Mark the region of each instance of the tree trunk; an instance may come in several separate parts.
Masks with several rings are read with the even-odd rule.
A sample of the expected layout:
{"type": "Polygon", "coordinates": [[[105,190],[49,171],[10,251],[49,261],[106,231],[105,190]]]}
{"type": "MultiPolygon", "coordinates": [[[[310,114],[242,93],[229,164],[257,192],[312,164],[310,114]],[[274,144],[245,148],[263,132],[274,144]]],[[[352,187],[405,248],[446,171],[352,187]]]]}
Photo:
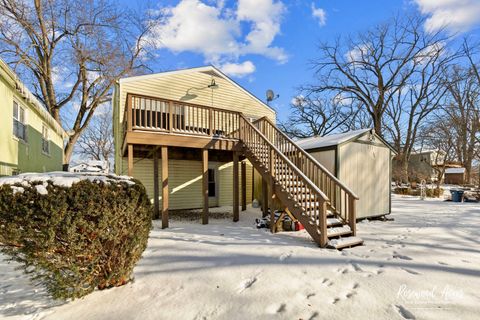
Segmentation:
{"type": "Polygon", "coordinates": [[[63,170],[64,171],[68,171],[69,163],[74,150],[75,145],[81,133],[77,132],[76,133],[69,137],[69,139],[65,147],[64,153],[63,170]]]}

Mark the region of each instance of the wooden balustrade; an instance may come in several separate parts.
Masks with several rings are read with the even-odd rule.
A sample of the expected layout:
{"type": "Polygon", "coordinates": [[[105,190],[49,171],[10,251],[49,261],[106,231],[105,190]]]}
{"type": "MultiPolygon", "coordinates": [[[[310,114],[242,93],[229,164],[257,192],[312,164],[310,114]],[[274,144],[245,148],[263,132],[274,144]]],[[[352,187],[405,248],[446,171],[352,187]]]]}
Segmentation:
{"type": "Polygon", "coordinates": [[[268,134],[262,134],[262,132],[241,114],[240,119],[239,137],[247,148],[251,151],[260,162],[263,167],[268,170],[270,175],[285,188],[304,188],[305,192],[292,195],[299,206],[303,208],[303,214],[309,218],[318,228],[320,232],[321,241],[321,246],[325,246],[327,239],[327,221],[326,223],[327,214],[325,205],[329,198],[303,173],[291,159],[267,138],[268,134]]]}
{"type": "Polygon", "coordinates": [[[126,104],[124,120],[124,128],[129,131],[136,130],[142,130],[169,133],[178,133],[192,135],[223,137],[229,136],[233,132],[238,130],[239,126],[239,112],[199,105],[153,97],[134,94],[128,94],[126,104]]]}
{"type": "Polygon", "coordinates": [[[267,118],[264,117],[257,120],[253,123],[258,130],[283,154],[300,169],[303,174],[310,180],[321,190],[325,193],[329,200],[331,209],[347,223],[355,234],[355,223],[356,219],[355,208],[356,202],[358,198],[353,191],[352,191],[340,181],[308,153],[301,148],[279,129],[267,118]]]}

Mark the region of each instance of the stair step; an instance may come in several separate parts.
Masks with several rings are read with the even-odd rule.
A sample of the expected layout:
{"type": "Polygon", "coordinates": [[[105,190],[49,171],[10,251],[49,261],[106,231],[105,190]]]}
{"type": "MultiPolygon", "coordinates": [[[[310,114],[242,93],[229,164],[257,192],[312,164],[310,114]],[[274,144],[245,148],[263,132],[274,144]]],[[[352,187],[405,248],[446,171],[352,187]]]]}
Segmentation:
{"type": "Polygon", "coordinates": [[[343,225],[343,224],[342,220],[341,220],[337,218],[327,218],[327,227],[331,227],[343,225]]]}
{"type": "Polygon", "coordinates": [[[345,226],[337,227],[331,227],[327,229],[327,237],[336,237],[340,236],[347,235],[351,234],[351,230],[349,226],[347,225],[343,225],[345,226]]]}
{"type": "Polygon", "coordinates": [[[336,239],[332,239],[328,241],[327,247],[339,250],[344,248],[351,247],[364,244],[363,243],[363,239],[360,238],[355,236],[356,237],[352,236],[351,237],[347,237],[336,239]]]}

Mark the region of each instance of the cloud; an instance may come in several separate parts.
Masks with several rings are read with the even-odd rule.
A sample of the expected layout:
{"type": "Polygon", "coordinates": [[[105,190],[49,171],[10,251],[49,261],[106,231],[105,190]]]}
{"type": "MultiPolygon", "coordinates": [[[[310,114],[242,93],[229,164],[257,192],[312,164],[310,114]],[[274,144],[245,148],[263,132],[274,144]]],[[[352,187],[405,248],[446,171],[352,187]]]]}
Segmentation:
{"type": "Polygon", "coordinates": [[[256,68],[254,64],[250,61],[245,61],[242,63],[227,63],[219,67],[226,74],[230,76],[237,77],[241,78],[254,72],[256,68]]]}
{"type": "Polygon", "coordinates": [[[176,6],[162,7],[157,11],[162,17],[152,22],[152,30],[148,36],[146,41],[155,45],[155,47],[167,49],[173,52],[181,52],[188,51],[203,55],[206,62],[221,65],[240,65],[245,69],[254,69],[253,63],[238,63],[239,58],[244,55],[255,54],[265,56],[280,63],[286,62],[288,57],[283,48],[277,47],[271,44],[279,33],[283,16],[286,10],[284,5],[281,1],[269,0],[238,0],[236,7],[226,7],[224,1],[181,0],[176,6]]]}
{"type": "Polygon", "coordinates": [[[321,8],[316,8],[315,4],[313,2],[311,5],[312,15],[318,22],[320,26],[324,26],[326,23],[326,19],[327,19],[325,10],[321,8]]]}
{"type": "Polygon", "coordinates": [[[480,23],[480,1],[476,0],[415,0],[419,8],[421,13],[427,15],[428,17],[425,23],[425,29],[428,31],[436,31],[445,27],[451,32],[464,32],[469,30],[476,25],[480,23]]]}

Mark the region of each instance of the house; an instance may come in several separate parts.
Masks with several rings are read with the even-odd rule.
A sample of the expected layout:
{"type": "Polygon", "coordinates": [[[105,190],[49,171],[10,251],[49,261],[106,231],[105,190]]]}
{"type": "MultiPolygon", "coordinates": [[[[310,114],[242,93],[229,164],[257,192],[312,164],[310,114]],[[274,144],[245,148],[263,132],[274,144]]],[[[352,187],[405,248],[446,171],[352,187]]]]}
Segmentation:
{"type": "Polygon", "coordinates": [[[466,169],[462,167],[458,168],[449,168],[445,169],[444,180],[445,184],[448,184],[461,185],[465,184],[466,173],[466,169]]]}
{"type": "MultiPolygon", "coordinates": [[[[145,186],[154,206],[155,218],[162,217],[162,228],[169,226],[169,210],[180,209],[202,208],[202,223],[208,223],[210,206],[233,206],[233,221],[238,221],[240,213],[252,199],[252,194],[260,191],[263,214],[270,212],[273,220],[274,203],[278,202],[301,223],[312,237],[321,247],[330,246],[337,248],[361,244],[362,240],[356,237],[356,202],[358,197],[275,126],[276,116],[275,111],[215,67],[208,66],[119,79],[112,96],[115,151],[115,173],[126,174],[140,180],[145,186]],[[333,202],[337,196],[345,201],[342,206],[334,207],[333,202]]],[[[272,223],[271,228],[274,233],[276,224],[272,223]]]]}
{"type": "Polygon", "coordinates": [[[24,172],[41,172],[62,170],[63,156],[63,140],[66,134],[62,128],[19,79],[10,67],[0,59],[0,106],[2,117],[0,117],[0,175],[12,175],[24,172]]]}
{"type": "Polygon", "coordinates": [[[423,151],[414,152],[410,155],[409,164],[409,181],[420,181],[424,179],[429,182],[435,182],[438,180],[439,170],[444,164],[445,156],[445,152],[441,150],[421,150],[423,151]]]}
{"type": "Polygon", "coordinates": [[[109,171],[109,166],[108,161],[94,160],[88,160],[69,167],[69,171],[72,172],[91,172],[104,173],[108,173],[109,171]]]}
{"type": "MultiPolygon", "coordinates": [[[[363,129],[321,137],[313,137],[300,140],[296,143],[309,153],[337,178],[348,186],[359,198],[357,210],[357,218],[363,218],[387,215],[391,213],[391,191],[392,159],[396,152],[393,148],[371,129],[363,129]]],[[[337,205],[342,206],[340,198],[337,205]]]]}

